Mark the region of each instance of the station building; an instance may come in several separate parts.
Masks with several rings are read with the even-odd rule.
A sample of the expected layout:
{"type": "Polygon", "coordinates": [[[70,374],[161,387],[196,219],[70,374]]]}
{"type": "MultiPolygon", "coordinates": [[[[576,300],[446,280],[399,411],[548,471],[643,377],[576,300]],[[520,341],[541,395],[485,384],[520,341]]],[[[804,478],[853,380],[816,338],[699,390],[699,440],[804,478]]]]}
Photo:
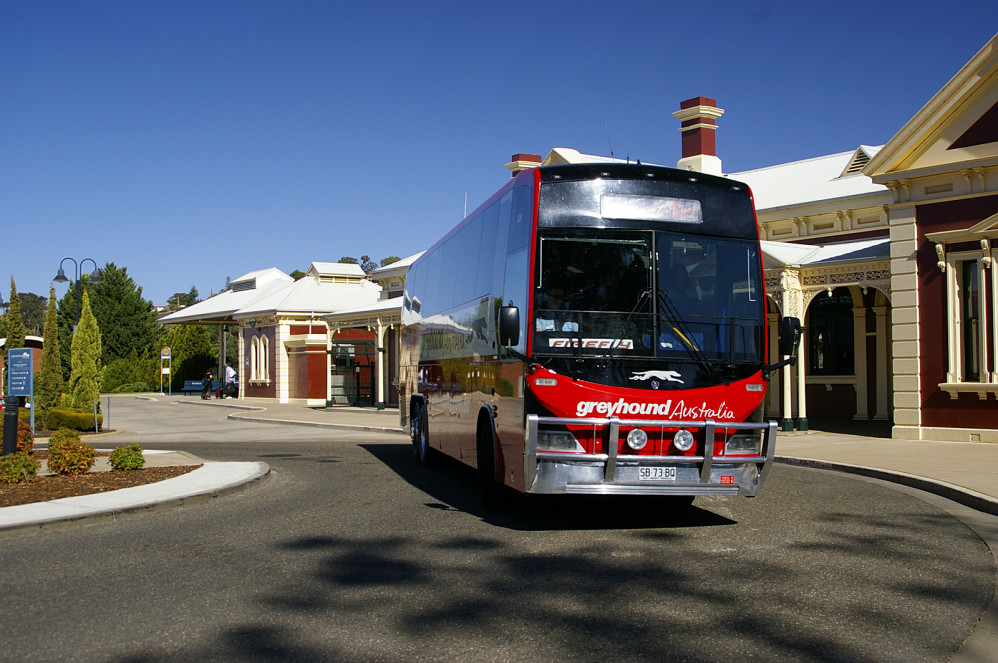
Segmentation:
{"type": "MultiPolygon", "coordinates": [[[[846,145],[838,153],[736,173],[724,173],[714,140],[717,121],[724,113],[712,98],[698,97],[682,102],[676,114],[682,134],[681,168],[731,177],[748,183],[755,195],[769,299],[771,357],[776,353],[778,320],[786,314],[800,318],[805,326],[798,364],[772,377],[766,414],[781,421],[784,429],[808,429],[810,419],[881,421],[900,439],[998,442],[998,311],[994,262],[998,248],[998,35],[990,41],[884,145],[846,145]]],[[[239,326],[240,394],[313,404],[397,405],[399,303],[406,270],[418,254],[365,276],[357,266],[314,263],[300,282],[272,268],[237,278],[229,291],[166,317],[161,322],[239,326]]],[[[517,153],[506,167],[512,171],[543,164],[621,161],[558,147],[545,156],[517,153]]]]}

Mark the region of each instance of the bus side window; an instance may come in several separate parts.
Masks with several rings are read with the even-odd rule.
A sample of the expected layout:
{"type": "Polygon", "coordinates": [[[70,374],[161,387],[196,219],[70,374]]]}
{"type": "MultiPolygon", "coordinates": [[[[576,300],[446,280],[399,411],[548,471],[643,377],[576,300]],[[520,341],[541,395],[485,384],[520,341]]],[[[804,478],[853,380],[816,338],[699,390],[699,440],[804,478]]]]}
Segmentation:
{"type": "Polygon", "coordinates": [[[481,254],[478,258],[478,262],[474,277],[474,296],[479,297],[491,292],[497,230],[499,220],[501,201],[489,207],[482,215],[481,245],[481,254]]]}
{"type": "Polygon", "coordinates": [[[524,248],[506,255],[505,274],[503,293],[503,306],[516,306],[521,310],[520,320],[519,344],[510,347],[523,353],[526,336],[525,323],[529,316],[525,314],[528,310],[527,305],[528,273],[529,265],[528,254],[528,249],[524,248]]]}
{"type": "Polygon", "coordinates": [[[530,240],[533,221],[533,193],[531,188],[524,186],[517,186],[512,191],[513,195],[511,215],[508,234],[507,253],[526,247],[530,240]]]}
{"type": "Polygon", "coordinates": [[[512,206],[513,193],[511,190],[499,200],[498,216],[494,230],[494,242],[493,261],[494,269],[492,270],[490,287],[488,291],[492,293],[495,298],[502,299],[502,290],[504,275],[504,270],[512,206]]]}

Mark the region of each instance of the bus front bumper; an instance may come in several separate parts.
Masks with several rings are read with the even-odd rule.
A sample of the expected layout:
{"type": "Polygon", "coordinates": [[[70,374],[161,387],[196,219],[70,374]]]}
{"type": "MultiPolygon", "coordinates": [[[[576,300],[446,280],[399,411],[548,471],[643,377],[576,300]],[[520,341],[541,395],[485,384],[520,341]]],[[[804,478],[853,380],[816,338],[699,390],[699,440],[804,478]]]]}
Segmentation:
{"type": "Polygon", "coordinates": [[[718,423],[714,421],[686,422],[590,418],[568,419],[529,415],[527,423],[527,449],[524,462],[526,492],[540,494],[686,495],[755,496],[761,490],[774,458],[777,422],[753,423],[718,423]],[[703,445],[710,455],[702,456],[675,456],[621,455],[616,452],[620,426],[691,428],[701,429],[706,440],[713,440],[715,428],[757,430],[761,435],[760,455],[730,457],[713,455],[713,443],[703,445]],[[552,425],[592,426],[604,435],[606,454],[569,453],[537,450],[538,427],[552,425]]]}

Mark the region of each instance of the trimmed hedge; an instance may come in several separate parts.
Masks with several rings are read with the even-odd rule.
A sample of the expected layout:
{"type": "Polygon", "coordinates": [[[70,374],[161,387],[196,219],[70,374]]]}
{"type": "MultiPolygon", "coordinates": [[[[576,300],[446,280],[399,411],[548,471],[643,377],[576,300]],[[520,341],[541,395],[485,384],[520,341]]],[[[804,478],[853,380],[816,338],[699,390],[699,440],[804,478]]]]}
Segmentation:
{"type": "MultiPolygon", "coordinates": [[[[45,420],[45,426],[50,430],[56,430],[64,428],[79,431],[89,431],[94,429],[94,418],[93,413],[65,408],[52,408],[46,413],[45,420]]],[[[103,420],[103,414],[97,413],[98,429],[102,428],[103,420]]]]}
{"type": "Polygon", "coordinates": [[[153,390],[146,382],[133,382],[131,383],[126,383],[118,386],[111,391],[114,393],[143,393],[153,391],[153,390]]]}

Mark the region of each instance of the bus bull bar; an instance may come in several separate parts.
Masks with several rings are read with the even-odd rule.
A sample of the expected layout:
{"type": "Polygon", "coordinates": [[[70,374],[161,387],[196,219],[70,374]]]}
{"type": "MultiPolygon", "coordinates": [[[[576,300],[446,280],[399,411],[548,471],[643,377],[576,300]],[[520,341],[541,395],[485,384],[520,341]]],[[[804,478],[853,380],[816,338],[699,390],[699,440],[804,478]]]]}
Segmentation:
{"type": "Polygon", "coordinates": [[[719,423],[711,419],[699,421],[645,420],[610,418],[563,418],[528,415],[524,464],[525,488],[528,493],[665,495],[700,495],[755,496],[761,488],[773,462],[777,429],[776,420],[759,423],[751,422],[719,423]],[[645,431],[658,427],[665,436],[666,429],[674,430],[691,428],[702,430],[704,455],[688,456],[617,454],[621,427],[641,427],[645,431]],[[597,454],[538,450],[538,429],[544,425],[592,426],[595,439],[603,428],[604,447],[608,453],[597,454]],[[717,429],[736,430],[762,430],[762,447],[758,456],[719,456],[714,453],[714,434],[717,429]],[[676,465],[677,471],[676,481],[638,481],[639,467],[676,465]]]}

